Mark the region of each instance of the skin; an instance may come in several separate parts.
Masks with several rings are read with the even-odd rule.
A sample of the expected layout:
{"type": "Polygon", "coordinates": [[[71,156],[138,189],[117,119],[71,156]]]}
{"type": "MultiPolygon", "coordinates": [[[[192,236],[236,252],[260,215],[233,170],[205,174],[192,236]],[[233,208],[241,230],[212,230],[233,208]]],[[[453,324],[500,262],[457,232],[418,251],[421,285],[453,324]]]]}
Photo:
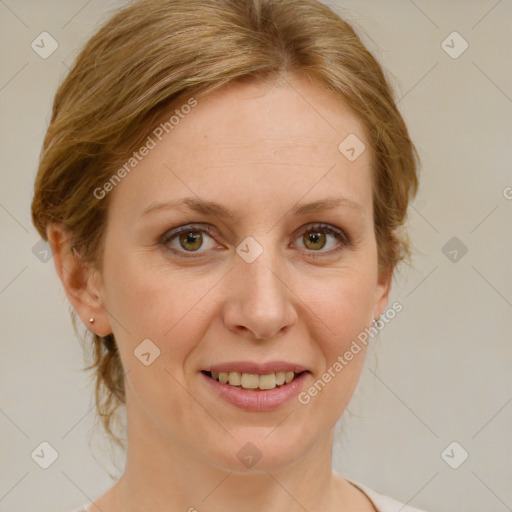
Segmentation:
{"type": "Polygon", "coordinates": [[[350,346],[353,340],[385,310],[390,290],[390,278],[378,275],[371,189],[371,154],[367,149],[352,163],[337,148],[351,132],[370,147],[360,119],[318,83],[293,77],[280,84],[247,83],[228,86],[198,100],[198,105],[165,137],[111,193],[101,271],[87,272],[66,250],[65,234],[56,223],[47,228],[56,267],[70,301],[86,326],[101,336],[114,332],[126,374],[128,445],[126,472],[90,509],[105,512],[168,511],[209,511],[374,511],[373,505],[363,493],[331,470],[331,455],[335,426],[355,390],[364,362],[364,349],[306,406],[294,400],[272,412],[246,412],[219,399],[206,385],[200,372],[210,364],[234,361],[288,361],[304,365],[310,370],[304,390],[316,381],[350,346]],[[152,204],[190,196],[219,203],[235,211],[237,219],[224,219],[185,208],[142,214],[152,204]],[[165,245],[159,242],[166,231],[193,223],[212,226],[214,234],[181,246],[179,235],[165,245]],[[333,196],[347,198],[360,206],[360,210],[345,205],[300,216],[289,213],[298,201],[303,204],[333,196]],[[235,250],[248,235],[256,239],[264,251],[253,263],[246,263],[235,250]],[[132,352],[147,337],[162,351],[150,366],[143,365],[132,352]],[[341,229],[353,243],[347,247],[325,230],[317,241],[309,241],[317,222],[341,229]],[[253,443],[263,456],[253,468],[247,468],[236,455],[247,442],[253,443]]]}

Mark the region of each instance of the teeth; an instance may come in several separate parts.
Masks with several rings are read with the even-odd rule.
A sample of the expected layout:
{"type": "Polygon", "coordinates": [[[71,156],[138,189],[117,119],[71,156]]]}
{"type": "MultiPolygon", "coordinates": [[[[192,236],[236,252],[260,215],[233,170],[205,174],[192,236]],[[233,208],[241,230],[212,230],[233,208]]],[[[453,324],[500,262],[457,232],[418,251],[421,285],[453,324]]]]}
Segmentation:
{"type": "Polygon", "coordinates": [[[294,379],[295,375],[293,371],[281,372],[278,372],[262,375],[248,373],[232,372],[211,372],[212,378],[219,381],[224,384],[228,383],[233,386],[241,387],[245,389],[254,389],[269,390],[290,382],[294,379]]]}
{"type": "MultiPolygon", "coordinates": [[[[242,373],[241,376],[241,380],[240,384],[243,388],[250,389],[255,389],[259,387],[259,376],[256,374],[242,373]]],[[[235,373],[237,372],[232,372],[235,373]]]]}
{"type": "Polygon", "coordinates": [[[276,387],[276,377],[275,372],[271,374],[263,375],[259,377],[259,388],[264,390],[268,390],[273,389],[276,387]]]}
{"type": "Polygon", "coordinates": [[[229,375],[229,384],[235,386],[241,385],[241,374],[237,372],[230,372],[229,375]]]}

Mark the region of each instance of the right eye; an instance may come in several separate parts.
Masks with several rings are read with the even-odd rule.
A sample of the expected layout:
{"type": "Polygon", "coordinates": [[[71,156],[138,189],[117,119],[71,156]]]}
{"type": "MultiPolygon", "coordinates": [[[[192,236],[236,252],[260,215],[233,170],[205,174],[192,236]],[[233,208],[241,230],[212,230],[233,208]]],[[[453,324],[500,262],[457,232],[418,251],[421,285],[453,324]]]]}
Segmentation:
{"type": "Polygon", "coordinates": [[[203,253],[216,246],[213,237],[214,230],[211,226],[205,225],[186,225],[167,231],[162,238],[162,245],[181,256],[187,257],[186,253],[203,253]],[[208,246],[204,248],[206,239],[210,239],[208,246]],[[202,248],[206,249],[204,250],[198,250],[202,248]]]}

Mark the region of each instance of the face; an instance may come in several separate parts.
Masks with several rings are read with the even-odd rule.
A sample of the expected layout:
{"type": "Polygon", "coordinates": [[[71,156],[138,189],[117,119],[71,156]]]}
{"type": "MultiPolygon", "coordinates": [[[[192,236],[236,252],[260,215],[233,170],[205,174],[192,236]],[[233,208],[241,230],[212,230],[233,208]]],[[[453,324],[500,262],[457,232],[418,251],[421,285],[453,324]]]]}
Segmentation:
{"type": "Polygon", "coordinates": [[[257,467],[276,470],[314,451],[318,441],[330,433],[351,398],[363,366],[364,348],[339,372],[332,369],[358,336],[386,307],[388,283],[378,279],[371,190],[371,157],[369,149],[351,162],[337,147],[351,133],[370,146],[359,119],[318,84],[293,79],[290,85],[237,84],[204,97],[111,192],[100,283],[101,294],[110,328],[116,338],[125,371],[129,430],[218,467],[243,470],[245,466],[238,454],[256,449],[243,446],[250,441],[263,456],[257,467]],[[313,397],[307,390],[330,369],[335,375],[313,397]],[[246,390],[212,379],[230,371],[230,383],[275,388],[246,390]],[[292,382],[278,385],[284,371],[299,373],[292,382]]]}

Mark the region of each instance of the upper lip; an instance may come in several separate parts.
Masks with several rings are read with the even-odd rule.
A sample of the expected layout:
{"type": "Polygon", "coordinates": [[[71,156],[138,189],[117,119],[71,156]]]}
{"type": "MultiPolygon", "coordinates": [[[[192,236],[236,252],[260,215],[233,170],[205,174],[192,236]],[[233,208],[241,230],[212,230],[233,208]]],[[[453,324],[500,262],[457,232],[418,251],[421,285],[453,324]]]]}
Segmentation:
{"type": "Polygon", "coordinates": [[[218,372],[230,372],[249,373],[261,375],[270,374],[276,372],[281,372],[292,371],[296,373],[300,373],[308,370],[307,368],[299,364],[281,361],[273,361],[265,363],[260,363],[244,361],[240,361],[238,362],[228,362],[212,365],[203,369],[203,371],[218,372]]]}

